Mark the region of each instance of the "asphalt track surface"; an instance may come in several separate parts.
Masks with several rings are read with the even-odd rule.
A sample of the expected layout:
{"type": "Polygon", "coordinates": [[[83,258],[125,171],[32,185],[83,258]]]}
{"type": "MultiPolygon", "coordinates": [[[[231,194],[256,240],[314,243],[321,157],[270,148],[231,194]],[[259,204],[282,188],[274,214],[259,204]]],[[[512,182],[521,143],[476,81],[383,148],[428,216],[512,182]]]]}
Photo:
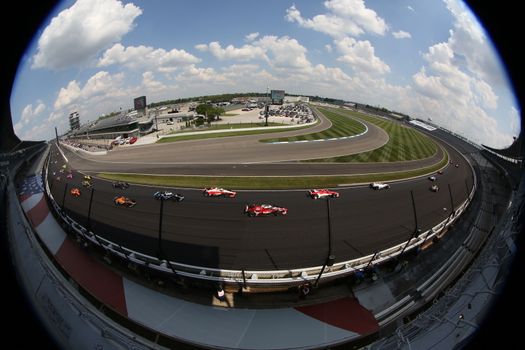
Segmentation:
{"type": "MultiPolygon", "coordinates": [[[[113,150],[104,156],[82,156],[82,158],[103,164],[110,172],[115,163],[119,169],[123,167],[132,168],[147,166],[164,166],[206,164],[244,164],[286,162],[316,158],[321,158],[365,152],[381,147],[389,140],[388,134],[380,128],[368,122],[359,120],[368,126],[368,132],[363,135],[344,140],[282,144],[259,143],[259,140],[275,137],[288,137],[323,131],[331,126],[331,122],[319,113],[321,122],[311,128],[284,132],[199,140],[191,140],[117,148],[113,150]]],[[[89,170],[86,163],[84,170],[89,170]]],[[[99,163],[97,170],[101,168],[99,163]]]]}
{"type": "MultiPolygon", "coordinates": [[[[229,269],[261,270],[290,269],[323,265],[329,250],[329,225],[331,229],[331,246],[337,262],[353,259],[382,250],[407,240],[416,228],[411,196],[412,191],[415,203],[418,226],[423,232],[446,218],[453,208],[464,200],[474,183],[470,167],[464,158],[450,147],[445,145],[452,162],[460,166],[448,165],[435,183],[441,188],[437,193],[428,190],[433,183],[425,177],[393,183],[390,190],[374,191],[365,186],[338,189],[341,198],[326,200],[313,200],[306,196],[306,191],[239,191],[237,198],[205,198],[200,190],[172,189],[186,197],[183,202],[164,202],[162,226],[159,232],[160,203],[151,196],[159,188],[135,185],[126,190],[115,190],[109,181],[94,179],[93,203],[89,214],[90,189],[81,188],[82,174],[74,173],[73,180],[66,180],[64,175],[57,172],[64,161],[54,145],[52,146],[49,178],[52,193],[59,204],[64,206],[69,215],[101,236],[142,253],[192,265],[229,269]],[[250,218],[243,213],[247,203],[267,203],[287,207],[289,215],[250,218]],[[112,200],[119,193],[138,201],[134,208],[115,207],[112,200]],[[76,199],[68,193],[73,186],[79,187],[83,194],[76,199]],[[61,181],[55,179],[60,174],[61,181]]],[[[465,143],[441,132],[431,133],[459,146],[465,143]]],[[[69,161],[74,169],[80,160],[69,161]]],[[[74,154],[65,152],[68,158],[74,154]]]]}
{"type": "Polygon", "coordinates": [[[316,132],[329,128],[332,123],[322,115],[321,122],[313,128],[273,134],[253,135],[203,140],[199,140],[128,147],[113,150],[104,156],[87,155],[64,148],[64,152],[68,158],[73,168],[86,173],[108,172],[146,174],[167,174],[221,176],[279,176],[365,174],[413,170],[434,165],[443,158],[443,152],[441,148],[432,156],[422,160],[386,163],[300,163],[296,160],[341,156],[369,151],[383,146],[389,139],[386,132],[373,124],[359,120],[368,126],[368,133],[351,139],[290,144],[270,144],[258,142],[273,136],[291,136],[316,132]]]}

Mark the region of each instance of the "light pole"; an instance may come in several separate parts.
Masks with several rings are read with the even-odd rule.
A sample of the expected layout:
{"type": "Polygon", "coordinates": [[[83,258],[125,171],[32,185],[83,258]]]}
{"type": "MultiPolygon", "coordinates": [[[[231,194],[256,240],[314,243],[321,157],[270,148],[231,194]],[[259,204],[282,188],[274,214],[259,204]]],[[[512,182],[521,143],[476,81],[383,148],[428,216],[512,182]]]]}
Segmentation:
{"type": "Polygon", "coordinates": [[[319,274],[316,279],[314,286],[317,287],[320,279],[327,265],[328,266],[333,266],[333,265],[335,261],[335,255],[332,254],[332,250],[331,229],[330,208],[330,199],[328,198],[326,199],[327,207],[328,231],[328,254],[326,259],[319,274]]]}

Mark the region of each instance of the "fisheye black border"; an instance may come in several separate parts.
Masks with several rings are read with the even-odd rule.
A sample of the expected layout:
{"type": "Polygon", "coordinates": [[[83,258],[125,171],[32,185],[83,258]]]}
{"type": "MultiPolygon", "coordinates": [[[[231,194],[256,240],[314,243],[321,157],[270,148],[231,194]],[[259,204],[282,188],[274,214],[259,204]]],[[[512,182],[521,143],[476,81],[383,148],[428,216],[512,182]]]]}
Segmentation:
{"type": "MultiPolygon", "coordinates": [[[[35,34],[58,1],[40,0],[31,2],[19,1],[12,2],[1,13],[0,29],[4,40],[0,68],[0,152],[8,150],[18,142],[18,137],[14,135],[9,103],[12,85],[20,59],[35,34]]],[[[523,67],[525,61],[521,37],[523,17],[519,2],[514,3],[477,0],[467,1],[471,8],[475,12],[493,40],[506,66],[522,110],[525,99],[523,67]]],[[[24,297],[11,266],[5,231],[5,221],[0,219],[0,229],[2,233],[0,240],[2,291],[4,305],[3,310],[4,325],[2,331],[4,336],[15,340],[18,348],[33,348],[36,344],[40,348],[55,348],[56,346],[37,319],[24,297]]],[[[490,344],[496,344],[503,349],[521,343],[521,322],[514,322],[512,315],[521,315],[524,310],[523,290],[520,286],[522,280],[520,273],[525,266],[523,259],[523,238],[519,238],[518,253],[502,295],[497,300],[481,328],[467,348],[484,348],[490,344]]]]}

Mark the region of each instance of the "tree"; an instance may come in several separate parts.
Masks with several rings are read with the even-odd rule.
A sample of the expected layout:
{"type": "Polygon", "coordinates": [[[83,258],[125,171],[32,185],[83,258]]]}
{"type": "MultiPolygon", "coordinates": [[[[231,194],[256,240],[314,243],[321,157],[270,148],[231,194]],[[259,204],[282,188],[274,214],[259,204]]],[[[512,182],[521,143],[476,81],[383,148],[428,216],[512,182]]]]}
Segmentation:
{"type": "Polygon", "coordinates": [[[207,122],[209,123],[225,112],[223,108],[215,107],[209,104],[201,104],[196,107],[196,110],[197,114],[205,115],[207,118],[207,122]]]}

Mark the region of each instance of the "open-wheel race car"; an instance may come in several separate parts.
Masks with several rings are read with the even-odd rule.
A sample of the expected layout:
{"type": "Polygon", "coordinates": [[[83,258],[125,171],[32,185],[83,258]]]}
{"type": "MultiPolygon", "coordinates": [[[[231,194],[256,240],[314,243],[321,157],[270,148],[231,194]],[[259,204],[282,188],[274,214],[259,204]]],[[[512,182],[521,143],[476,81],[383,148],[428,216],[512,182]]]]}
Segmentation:
{"type": "Polygon", "coordinates": [[[83,180],[85,181],[81,181],[83,182],[81,183],[83,187],[90,188],[94,187],[93,186],[91,182],[87,180],[83,180]]]}
{"type": "Polygon", "coordinates": [[[390,185],[388,184],[378,182],[374,182],[369,185],[370,188],[376,190],[389,189],[390,187],[390,185]]]}
{"type": "Polygon", "coordinates": [[[251,204],[246,206],[244,212],[249,216],[253,217],[254,216],[260,216],[275,215],[273,216],[282,215],[286,215],[289,209],[282,207],[280,207],[268,204],[251,204]]]}
{"type": "Polygon", "coordinates": [[[122,195],[114,197],[113,201],[116,206],[121,206],[125,207],[130,208],[136,205],[136,201],[124,196],[120,196],[122,195]]]}
{"type": "Polygon", "coordinates": [[[120,181],[117,181],[112,183],[113,188],[126,189],[130,187],[129,183],[120,181]]]}
{"type": "Polygon", "coordinates": [[[158,200],[162,199],[163,200],[170,200],[170,199],[174,201],[180,202],[184,200],[184,196],[180,194],[174,193],[166,190],[164,191],[158,191],[153,194],[154,198],[158,200]]]}
{"type": "Polygon", "coordinates": [[[77,188],[73,188],[70,190],[70,194],[75,197],[80,197],[81,195],[81,191],[77,188]]]}
{"type": "Polygon", "coordinates": [[[313,199],[328,198],[337,198],[339,197],[339,193],[328,189],[313,189],[308,191],[308,195],[313,199]]]}
{"type": "Polygon", "coordinates": [[[203,195],[209,197],[226,197],[233,198],[236,196],[236,192],[222,188],[212,187],[214,188],[205,188],[203,191],[203,195]]]}

